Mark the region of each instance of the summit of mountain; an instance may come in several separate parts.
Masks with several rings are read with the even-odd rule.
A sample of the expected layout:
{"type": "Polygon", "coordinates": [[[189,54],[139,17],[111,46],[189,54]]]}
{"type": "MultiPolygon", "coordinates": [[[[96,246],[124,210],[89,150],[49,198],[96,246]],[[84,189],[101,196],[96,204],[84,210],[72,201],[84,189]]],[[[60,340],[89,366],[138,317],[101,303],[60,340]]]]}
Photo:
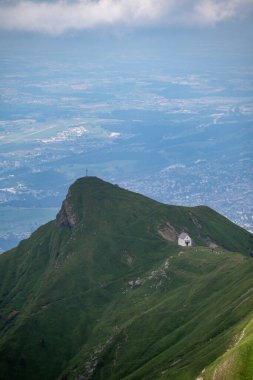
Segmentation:
{"type": "Polygon", "coordinates": [[[149,223],[149,231],[157,234],[157,230],[166,240],[177,241],[178,235],[182,232],[186,232],[192,235],[195,245],[220,246],[232,251],[239,251],[247,255],[251,253],[252,235],[208,207],[204,206],[189,207],[165,205],[150,199],[140,194],[132,192],[106,182],[96,177],[85,177],[77,180],[70,188],[66,198],[63,203],[60,211],[57,216],[56,221],[58,226],[78,227],[82,224],[99,224],[103,222],[107,222],[111,225],[116,224],[118,229],[122,224],[125,229],[125,223],[130,227],[143,223],[143,225],[149,223]]]}

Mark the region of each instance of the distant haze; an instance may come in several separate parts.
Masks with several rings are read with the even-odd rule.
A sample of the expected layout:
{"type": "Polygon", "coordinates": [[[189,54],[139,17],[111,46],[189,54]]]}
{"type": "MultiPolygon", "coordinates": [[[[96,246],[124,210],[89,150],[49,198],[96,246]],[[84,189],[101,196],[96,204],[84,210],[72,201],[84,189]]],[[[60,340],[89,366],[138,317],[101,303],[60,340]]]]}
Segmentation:
{"type": "Polygon", "coordinates": [[[253,231],[252,153],[253,87],[253,37],[253,0],[11,0],[0,0],[0,89],[0,252],[12,247],[42,224],[54,218],[65,196],[69,185],[88,171],[91,176],[96,176],[165,203],[189,206],[206,204],[247,229],[253,231]]]}

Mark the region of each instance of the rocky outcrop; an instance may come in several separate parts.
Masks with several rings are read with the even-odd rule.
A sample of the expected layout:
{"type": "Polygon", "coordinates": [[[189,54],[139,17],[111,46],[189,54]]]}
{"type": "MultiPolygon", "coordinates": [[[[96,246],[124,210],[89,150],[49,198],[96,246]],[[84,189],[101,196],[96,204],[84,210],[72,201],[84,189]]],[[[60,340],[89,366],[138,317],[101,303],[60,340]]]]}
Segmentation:
{"type": "Polygon", "coordinates": [[[158,233],[166,240],[173,242],[176,242],[177,240],[177,233],[174,227],[168,222],[167,222],[165,226],[161,227],[158,229],[158,233]]]}
{"type": "Polygon", "coordinates": [[[189,214],[190,216],[190,218],[193,223],[198,229],[202,229],[202,226],[196,217],[191,213],[189,214]]]}
{"type": "Polygon", "coordinates": [[[209,248],[214,249],[218,248],[218,244],[214,241],[208,236],[205,238],[205,241],[207,245],[209,248]]]}
{"type": "Polygon", "coordinates": [[[61,209],[59,212],[56,217],[56,224],[61,227],[63,226],[67,227],[72,228],[76,225],[77,221],[77,219],[74,211],[71,206],[69,198],[70,198],[70,195],[68,194],[67,198],[63,201],[61,209]]]}

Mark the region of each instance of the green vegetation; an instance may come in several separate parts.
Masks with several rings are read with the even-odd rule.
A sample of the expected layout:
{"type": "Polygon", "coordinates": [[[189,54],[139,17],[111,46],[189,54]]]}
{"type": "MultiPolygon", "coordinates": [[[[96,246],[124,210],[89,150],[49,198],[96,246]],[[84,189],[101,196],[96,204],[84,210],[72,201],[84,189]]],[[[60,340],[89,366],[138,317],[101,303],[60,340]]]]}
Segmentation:
{"type": "Polygon", "coordinates": [[[214,379],[244,380],[252,378],[253,338],[252,316],[253,304],[252,257],[252,235],[207,207],[188,208],[164,205],[137,194],[124,190],[95,178],[87,177],[77,181],[71,187],[57,219],[41,227],[28,239],[21,242],[18,247],[0,256],[0,379],[14,379],[109,380],[160,379],[191,380],[201,376],[205,380],[214,379]],[[178,247],[175,235],[187,231],[195,242],[193,247],[178,247]],[[217,245],[215,249],[209,247],[210,243],[217,245]]]}

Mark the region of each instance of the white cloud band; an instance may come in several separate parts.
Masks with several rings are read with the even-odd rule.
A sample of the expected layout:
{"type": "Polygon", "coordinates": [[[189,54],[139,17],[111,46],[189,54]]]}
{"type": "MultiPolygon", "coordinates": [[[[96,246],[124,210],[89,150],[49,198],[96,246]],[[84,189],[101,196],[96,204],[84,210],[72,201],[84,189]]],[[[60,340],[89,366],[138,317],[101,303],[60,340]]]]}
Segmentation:
{"type": "Polygon", "coordinates": [[[74,0],[57,0],[53,2],[29,0],[22,0],[6,4],[6,1],[0,5],[0,28],[10,30],[36,31],[57,34],[61,33],[67,30],[75,30],[90,29],[103,26],[126,26],[135,27],[155,25],[187,24],[212,25],[233,18],[242,17],[253,13],[253,0],[74,0]]]}

